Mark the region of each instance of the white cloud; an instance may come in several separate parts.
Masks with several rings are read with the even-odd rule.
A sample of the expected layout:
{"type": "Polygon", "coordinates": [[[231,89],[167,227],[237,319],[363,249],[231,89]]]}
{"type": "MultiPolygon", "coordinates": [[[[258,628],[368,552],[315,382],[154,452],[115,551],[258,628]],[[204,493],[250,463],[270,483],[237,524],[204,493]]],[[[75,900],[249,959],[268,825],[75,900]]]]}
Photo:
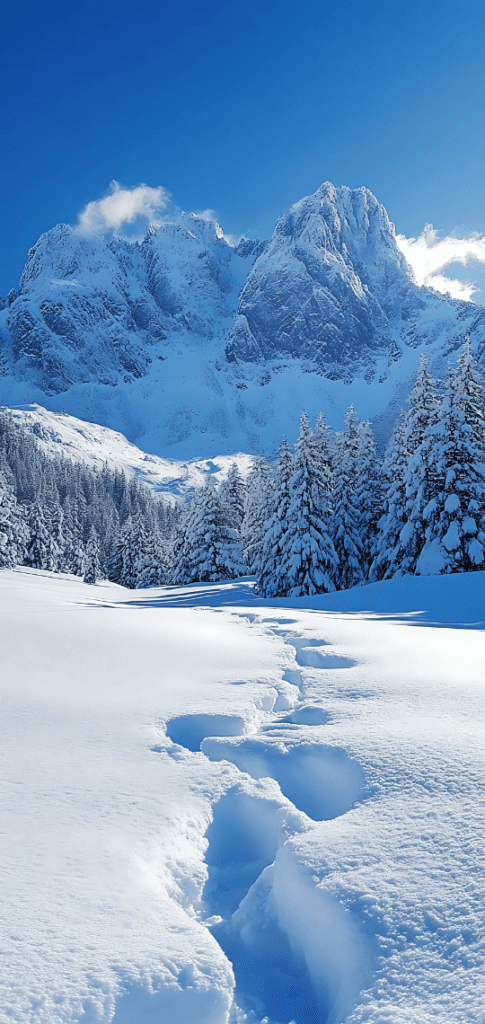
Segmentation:
{"type": "Polygon", "coordinates": [[[465,238],[458,238],[452,235],[441,238],[431,224],[427,224],[419,237],[407,238],[403,235],[397,235],[396,241],[413,270],[418,284],[428,286],[444,293],[448,292],[455,298],[469,300],[478,289],[474,283],[447,277],[439,272],[452,263],[460,263],[465,267],[471,262],[485,263],[485,237],[475,233],[465,238]]]}
{"type": "Polygon", "coordinates": [[[202,219],[210,222],[217,220],[216,213],[212,208],[208,208],[196,212],[196,216],[202,219]]]}
{"type": "Polygon", "coordinates": [[[110,233],[127,237],[131,240],[143,237],[149,224],[159,226],[162,222],[161,213],[170,203],[169,193],[162,186],[155,188],[142,184],[131,189],[122,187],[118,182],[112,181],[110,185],[110,194],[101,199],[88,203],[79,216],[77,230],[86,235],[110,233]]]}

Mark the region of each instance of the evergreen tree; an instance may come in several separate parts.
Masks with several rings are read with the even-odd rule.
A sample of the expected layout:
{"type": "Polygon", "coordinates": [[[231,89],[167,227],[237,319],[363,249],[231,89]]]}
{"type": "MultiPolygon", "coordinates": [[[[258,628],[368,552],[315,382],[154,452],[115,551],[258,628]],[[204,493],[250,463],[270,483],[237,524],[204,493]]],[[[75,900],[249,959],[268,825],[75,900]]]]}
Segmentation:
{"type": "Polygon", "coordinates": [[[141,588],[168,585],[171,581],[170,562],[167,543],[156,533],[148,532],[144,553],[138,559],[137,588],[141,588]]]}
{"type": "Polygon", "coordinates": [[[25,544],[28,537],[28,532],[24,521],[17,504],[13,489],[7,481],[6,474],[0,470],[0,568],[11,568],[22,560],[25,544]]]}
{"type": "Polygon", "coordinates": [[[64,563],[66,545],[66,541],[64,529],[64,517],[60,502],[59,500],[50,504],[46,521],[46,525],[50,535],[53,544],[55,563],[54,571],[62,571],[64,563]]]}
{"type": "Polygon", "coordinates": [[[338,562],[334,576],[336,589],[346,589],[359,584],[363,579],[363,541],[361,529],[361,514],[358,506],[359,462],[361,447],[361,438],[359,430],[359,423],[352,404],[345,416],[344,429],[336,445],[334,476],[333,509],[333,530],[332,537],[338,562]]]}
{"type": "Polygon", "coordinates": [[[241,540],[248,573],[255,575],[259,575],[261,563],[261,553],[263,540],[267,523],[273,511],[274,487],[274,482],[269,464],[265,458],[256,457],[246,483],[245,506],[241,532],[241,540]]]}
{"type": "Polygon", "coordinates": [[[124,539],[123,532],[121,528],[118,513],[116,507],[114,507],[107,527],[107,531],[103,555],[103,566],[107,579],[120,584],[123,572],[123,555],[124,539]]]}
{"type": "Polygon", "coordinates": [[[55,571],[55,567],[57,559],[57,550],[47,528],[45,519],[42,508],[37,502],[33,505],[29,519],[30,537],[26,554],[26,564],[34,568],[43,569],[51,571],[55,571]]]}
{"type": "Polygon", "coordinates": [[[369,571],[369,581],[375,582],[393,575],[395,567],[396,553],[401,531],[407,518],[406,507],[405,479],[408,457],[405,435],[405,416],[403,411],[398,420],[386,453],[383,469],[383,479],[387,484],[384,496],[384,510],[378,525],[375,556],[369,571]]]}
{"type": "Polygon", "coordinates": [[[387,575],[400,575],[415,572],[416,562],[425,542],[425,524],[420,513],[427,503],[422,497],[426,490],[431,498],[429,489],[434,472],[427,450],[429,432],[437,421],[440,409],[440,401],[435,389],[435,384],[429,372],[429,360],[421,357],[416,383],[410,396],[410,407],[406,416],[405,433],[405,442],[408,458],[403,483],[405,494],[405,522],[400,532],[398,542],[394,550],[392,564],[389,568],[387,575]]]}
{"type": "Polygon", "coordinates": [[[437,421],[439,411],[440,401],[436,391],[435,382],[431,375],[429,368],[429,359],[421,355],[415,384],[409,396],[409,409],[406,416],[405,433],[405,441],[409,457],[413,456],[423,441],[425,433],[430,425],[437,421]]]}
{"type": "Polygon", "coordinates": [[[220,485],[219,492],[219,499],[226,511],[227,520],[231,527],[240,533],[244,516],[245,504],[245,485],[237,465],[234,461],[231,466],[226,480],[220,485]]]}
{"type": "Polygon", "coordinates": [[[329,511],[324,495],[325,487],[322,479],[319,459],[307,416],[303,413],[300,420],[300,428],[294,454],[292,472],[289,482],[288,530],[284,542],[284,556],[288,566],[287,593],[294,596],[331,592],[335,587],[333,579],[337,564],[337,558],[331,536],[331,525],[329,511]]]}
{"type": "Polygon", "coordinates": [[[272,495],[273,512],[268,515],[257,561],[253,554],[253,566],[256,570],[260,591],[264,597],[286,596],[290,584],[289,551],[286,539],[290,526],[289,520],[290,496],[290,481],[293,469],[293,460],[286,438],[283,438],[280,448],[278,464],[276,470],[272,495]]]}
{"type": "Polygon", "coordinates": [[[469,360],[470,353],[463,353],[463,360],[459,360],[456,373],[450,369],[438,422],[429,427],[421,446],[424,471],[411,516],[412,521],[422,521],[424,530],[423,544],[411,569],[417,574],[426,575],[481,569],[485,567],[485,535],[482,526],[485,503],[485,466],[483,460],[483,400],[478,393],[474,402],[470,402],[469,384],[472,367],[469,360]],[[466,417],[476,420],[474,424],[466,421],[466,417]]]}
{"type": "Polygon", "coordinates": [[[359,512],[359,529],[362,542],[361,555],[361,567],[364,579],[368,578],[370,567],[377,553],[377,546],[378,526],[383,513],[383,487],[382,466],[376,450],[370,422],[366,420],[359,425],[360,447],[356,476],[356,505],[359,512]]]}
{"type": "Polygon", "coordinates": [[[191,499],[180,505],[167,546],[171,571],[170,583],[183,585],[187,582],[186,573],[187,558],[186,560],[187,540],[190,532],[192,520],[195,513],[194,494],[191,499]]]}
{"type": "Polygon", "coordinates": [[[232,579],[244,574],[246,570],[242,557],[242,553],[236,531],[230,527],[225,509],[219,500],[213,478],[209,476],[204,487],[195,494],[192,503],[191,515],[188,520],[183,555],[183,574],[185,582],[213,582],[226,579],[232,579]]]}
{"type": "Polygon", "coordinates": [[[82,576],[84,572],[84,546],[82,542],[80,526],[77,517],[76,503],[71,499],[66,499],[64,503],[64,535],[66,539],[62,567],[63,571],[71,573],[77,576],[82,576]]]}
{"type": "Polygon", "coordinates": [[[481,455],[482,460],[485,461],[485,421],[484,398],[484,378],[478,368],[477,361],[472,351],[469,338],[467,335],[457,361],[456,373],[459,392],[459,404],[463,414],[463,422],[467,425],[474,440],[474,446],[477,453],[477,459],[481,455]]]}
{"type": "Polygon", "coordinates": [[[83,582],[89,584],[95,584],[100,577],[99,551],[98,540],[94,526],[92,526],[86,546],[83,571],[83,582]]]}
{"type": "Polygon", "coordinates": [[[135,589],[137,584],[138,566],[138,561],[140,546],[140,532],[138,528],[139,524],[137,518],[133,519],[131,515],[129,515],[121,531],[121,541],[122,563],[121,573],[118,582],[122,585],[130,589],[135,589]]]}
{"type": "Polygon", "coordinates": [[[158,525],[150,507],[144,516],[140,511],[133,519],[134,537],[134,545],[138,553],[135,563],[136,579],[135,585],[137,589],[152,586],[156,586],[166,582],[167,569],[163,564],[164,556],[158,525]]]}
{"type": "Polygon", "coordinates": [[[319,471],[322,483],[323,493],[327,501],[331,501],[331,495],[334,489],[333,470],[332,466],[335,452],[335,446],[332,442],[330,428],[322,412],[319,412],[317,416],[314,431],[314,439],[316,454],[319,464],[319,471]]]}

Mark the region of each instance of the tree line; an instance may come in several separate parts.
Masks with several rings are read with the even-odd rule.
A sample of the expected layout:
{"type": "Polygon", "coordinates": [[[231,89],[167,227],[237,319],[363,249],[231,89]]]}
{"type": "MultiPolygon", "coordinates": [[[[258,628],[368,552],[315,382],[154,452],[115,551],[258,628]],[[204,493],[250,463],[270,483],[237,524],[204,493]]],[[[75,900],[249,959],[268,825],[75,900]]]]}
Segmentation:
{"type": "Polygon", "coordinates": [[[283,439],[275,464],[258,457],[244,482],[235,463],[219,487],[212,473],[190,499],[171,506],[157,500],[147,486],[105,467],[97,472],[63,458],[51,459],[41,452],[31,433],[16,427],[8,417],[0,419],[0,565],[20,564],[74,573],[93,583],[100,575],[128,587],[220,581],[248,574],[256,576],[263,597],[296,596],[324,593],[407,574],[429,575],[485,569],[485,418],[483,381],[467,338],[440,391],[432,378],[428,360],[422,358],[406,412],[401,413],[383,461],[379,458],[369,421],[359,421],[351,405],[340,433],[333,435],[321,413],[312,427],[303,412],[295,446],[283,439]]]}
{"type": "Polygon", "coordinates": [[[15,424],[12,417],[7,414],[0,416],[0,568],[22,565],[83,576],[89,583],[102,576],[131,588],[168,583],[170,578],[165,551],[177,516],[177,510],[156,499],[149,487],[119,471],[112,471],[105,465],[99,470],[73,462],[64,456],[49,457],[41,448],[32,432],[15,424]]]}

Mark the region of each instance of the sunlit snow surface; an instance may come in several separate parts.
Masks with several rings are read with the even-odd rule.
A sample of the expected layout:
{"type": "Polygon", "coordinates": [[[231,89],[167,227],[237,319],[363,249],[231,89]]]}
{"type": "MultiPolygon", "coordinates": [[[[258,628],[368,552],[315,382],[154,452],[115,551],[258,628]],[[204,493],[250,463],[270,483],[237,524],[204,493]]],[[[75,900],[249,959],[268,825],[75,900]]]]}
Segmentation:
{"type": "Polygon", "coordinates": [[[91,587],[72,577],[19,568],[0,572],[2,733],[1,1020],[43,1024],[113,1022],[117,1024],[260,1024],[343,1024],[478,1024],[484,1020],[485,980],[484,844],[485,574],[405,579],[306,601],[261,602],[251,581],[131,592],[107,582],[91,587]]]}

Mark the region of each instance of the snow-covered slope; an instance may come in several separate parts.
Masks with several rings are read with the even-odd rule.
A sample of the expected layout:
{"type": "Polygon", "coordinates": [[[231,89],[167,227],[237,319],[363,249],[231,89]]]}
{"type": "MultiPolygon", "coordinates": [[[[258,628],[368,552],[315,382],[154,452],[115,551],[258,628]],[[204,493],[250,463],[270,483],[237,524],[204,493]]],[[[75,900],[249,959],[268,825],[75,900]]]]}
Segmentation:
{"type": "Polygon", "coordinates": [[[106,463],[111,470],[120,469],[129,476],[135,476],[151,487],[155,493],[165,497],[184,494],[202,485],[207,475],[217,474],[217,481],[222,482],[226,478],[232,464],[236,463],[244,480],[249,472],[253,462],[252,456],[242,453],[231,455],[214,455],[213,459],[183,462],[145,453],[132,444],[120,433],[94,423],[90,423],[68,415],[51,412],[37,405],[33,405],[20,409],[0,410],[11,415],[16,423],[33,433],[39,446],[51,457],[64,456],[75,462],[80,462],[99,470],[106,463]]]}
{"type": "Polygon", "coordinates": [[[0,310],[0,403],[13,406],[32,402],[119,430],[145,450],[181,458],[210,457],[216,451],[271,451],[285,433],[293,440],[299,412],[305,407],[311,416],[323,408],[334,427],[340,428],[344,410],[352,400],[360,417],[378,417],[381,433],[388,433],[396,409],[406,394],[422,351],[431,356],[438,374],[468,332],[481,359],[485,350],[485,309],[418,287],[395,239],[394,228],[382,207],[367,189],[336,188],[327,183],[279,220],[269,243],[244,240],[234,247],[215,221],[184,213],[148,232],[142,244],[80,235],[79,231],[62,224],[43,235],[30,253],[17,296],[11,294],[0,310]]]}
{"type": "Polygon", "coordinates": [[[263,602],[255,598],[251,581],[132,592],[107,582],[90,587],[73,577],[21,568],[0,571],[0,646],[2,822],[0,1020],[28,1024],[311,1024],[482,1024],[485,992],[484,854],[484,636],[485,606],[484,572],[402,580],[306,601],[263,602]]]}

